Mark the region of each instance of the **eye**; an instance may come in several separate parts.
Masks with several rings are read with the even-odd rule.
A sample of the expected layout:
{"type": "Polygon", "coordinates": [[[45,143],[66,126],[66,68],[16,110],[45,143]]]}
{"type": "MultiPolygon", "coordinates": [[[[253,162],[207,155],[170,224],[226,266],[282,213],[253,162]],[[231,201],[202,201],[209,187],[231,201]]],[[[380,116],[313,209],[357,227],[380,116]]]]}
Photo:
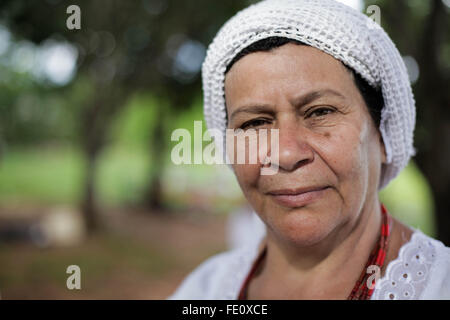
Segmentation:
{"type": "Polygon", "coordinates": [[[269,121],[265,119],[254,119],[243,123],[239,128],[244,130],[250,128],[254,128],[268,123],[269,121]]]}
{"type": "Polygon", "coordinates": [[[333,108],[329,107],[317,107],[319,108],[315,108],[310,111],[311,110],[308,110],[307,115],[308,119],[310,117],[321,117],[334,112],[335,111],[333,108]]]}

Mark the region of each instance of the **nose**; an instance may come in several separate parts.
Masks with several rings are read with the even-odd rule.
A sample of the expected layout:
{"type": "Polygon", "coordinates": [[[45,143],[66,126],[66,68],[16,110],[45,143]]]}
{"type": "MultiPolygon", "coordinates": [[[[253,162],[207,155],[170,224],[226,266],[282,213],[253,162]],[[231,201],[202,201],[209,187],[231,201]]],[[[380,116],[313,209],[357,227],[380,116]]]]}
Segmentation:
{"type": "Polygon", "coordinates": [[[314,151],[309,143],[309,135],[306,128],[303,127],[295,122],[289,123],[291,124],[280,125],[278,133],[278,157],[271,157],[271,164],[277,166],[279,170],[289,172],[294,171],[299,168],[310,163],[314,160],[314,151]]]}

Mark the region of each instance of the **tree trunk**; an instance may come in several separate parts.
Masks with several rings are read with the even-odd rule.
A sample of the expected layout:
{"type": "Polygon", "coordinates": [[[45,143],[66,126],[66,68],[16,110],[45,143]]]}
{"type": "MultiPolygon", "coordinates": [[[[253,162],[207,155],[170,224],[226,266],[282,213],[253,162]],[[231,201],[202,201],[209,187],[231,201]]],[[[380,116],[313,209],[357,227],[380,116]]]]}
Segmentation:
{"type": "Polygon", "coordinates": [[[83,197],[81,204],[82,211],[87,234],[91,235],[98,231],[99,226],[98,215],[98,209],[96,205],[95,178],[96,174],[96,162],[97,156],[102,148],[104,131],[102,128],[100,117],[100,113],[103,102],[101,97],[95,96],[93,102],[83,115],[83,123],[82,146],[86,161],[84,182],[83,197]]]}
{"type": "Polygon", "coordinates": [[[81,204],[85,224],[88,235],[91,235],[100,229],[101,225],[98,217],[99,213],[96,204],[96,190],[95,186],[96,168],[96,160],[105,143],[107,130],[111,121],[119,108],[123,106],[130,92],[128,89],[119,90],[117,85],[110,84],[108,87],[98,86],[95,95],[92,99],[92,103],[87,108],[82,116],[83,129],[82,136],[82,146],[86,159],[86,171],[83,194],[83,198],[81,204]]]}
{"type": "Polygon", "coordinates": [[[84,194],[82,204],[82,210],[84,218],[86,228],[88,235],[92,235],[97,231],[99,227],[98,218],[97,219],[98,214],[96,205],[95,200],[95,174],[96,158],[95,154],[89,154],[87,158],[86,171],[84,189],[84,194]]]}
{"type": "Polygon", "coordinates": [[[146,208],[151,212],[156,213],[160,212],[163,207],[162,176],[164,170],[166,151],[166,146],[167,142],[164,137],[166,137],[166,111],[163,105],[159,110],[156,122],[150,144],[151,160],[152,169],[150,177],[150,182],[146,191],[144,203],[146,208]]]}

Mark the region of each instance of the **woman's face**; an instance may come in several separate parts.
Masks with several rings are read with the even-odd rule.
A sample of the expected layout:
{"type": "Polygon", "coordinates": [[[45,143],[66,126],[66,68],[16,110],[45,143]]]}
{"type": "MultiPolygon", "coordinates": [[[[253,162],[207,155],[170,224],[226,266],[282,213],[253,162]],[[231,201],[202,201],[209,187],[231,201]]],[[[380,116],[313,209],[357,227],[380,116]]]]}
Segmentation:
{"type": "Polygon", "coordinates": [[[372,120],[363,99],[353,81],[352,75],[340,62],[329,55],[313,47],[293,44],[287,44],[271,51],[251,53],[235,63],[225,77],[225,91],[229,129],[279,129],[279,158],[275,164],[279,172],[273,175],[260,175],[261,161],[256,164],[232,164],[238,181],[247,199],[275,236],[305,246],[317,243],[333,232],[355,224],[361,212],[375,209],[381,165],[385,160],[384,148],[379,133],[372,120]]]}

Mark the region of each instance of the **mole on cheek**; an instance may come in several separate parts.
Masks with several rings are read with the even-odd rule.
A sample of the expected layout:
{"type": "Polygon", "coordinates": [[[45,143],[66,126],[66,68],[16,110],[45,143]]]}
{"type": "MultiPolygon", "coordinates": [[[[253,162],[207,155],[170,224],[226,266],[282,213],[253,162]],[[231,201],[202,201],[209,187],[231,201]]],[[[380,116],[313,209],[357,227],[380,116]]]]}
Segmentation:
{"type": "Polygon", "coordinates": [[[330,133],[329,132],[325,132],[324,135],[326,138],[330,138],[330,133]]]}

